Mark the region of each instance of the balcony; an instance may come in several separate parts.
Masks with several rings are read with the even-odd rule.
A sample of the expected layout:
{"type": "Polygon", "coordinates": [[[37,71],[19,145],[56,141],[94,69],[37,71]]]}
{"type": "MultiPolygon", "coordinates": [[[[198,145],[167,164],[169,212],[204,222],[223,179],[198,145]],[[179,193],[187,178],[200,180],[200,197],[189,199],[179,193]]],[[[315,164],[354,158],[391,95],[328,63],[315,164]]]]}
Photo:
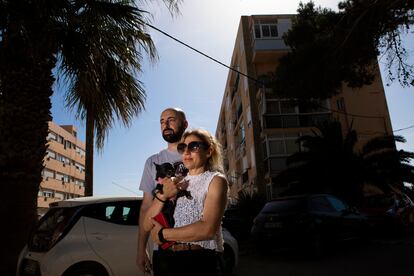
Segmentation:
{"type": "Polygon", "coordinates": [[[283,56],[289,51],[289,47],[287,46],[282,38],[273,38],[269,39],[253,39],[253,62],[268,62],[269,60],[273,60],[277,57],[283,56]]]}
{"type": "Polygon", "coordinates": [[[313,127],[318,125],[324,122],[332,119],[331,113],[324,113],[320,114],[293,114],[277,115],[267,114],[263,115],[263,129],[276,128],[290,128],[309,127],[313,127]]]}

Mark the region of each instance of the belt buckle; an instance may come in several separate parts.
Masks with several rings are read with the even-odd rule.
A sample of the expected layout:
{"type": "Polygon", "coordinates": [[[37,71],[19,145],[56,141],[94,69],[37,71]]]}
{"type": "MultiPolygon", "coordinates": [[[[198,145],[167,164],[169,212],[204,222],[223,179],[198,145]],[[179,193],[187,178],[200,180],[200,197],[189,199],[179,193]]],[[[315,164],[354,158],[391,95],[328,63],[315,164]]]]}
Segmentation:
{"type": "Polygon", "coordinates": [[[174,252],[183,251],[191,250],[192,249],[190,244],[178,243],[179,244],[174,244],[172,247],[172,249],[174,252]]]}

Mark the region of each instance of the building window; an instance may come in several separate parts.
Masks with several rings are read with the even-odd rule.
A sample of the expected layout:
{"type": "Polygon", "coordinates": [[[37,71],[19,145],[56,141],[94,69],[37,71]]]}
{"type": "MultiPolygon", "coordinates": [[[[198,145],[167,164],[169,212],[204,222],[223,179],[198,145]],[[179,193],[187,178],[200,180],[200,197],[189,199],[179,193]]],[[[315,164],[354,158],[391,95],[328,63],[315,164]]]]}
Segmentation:
{"type": "Polygon", "coordinates": [[[57,139],[57,134],[54,134],[56,133],[50,131],[48,134],[47,139],[48,141],[52,140],[56,141],[57,139]]]}
{"type": "Polygon", "coordinates": [[[283,136],[276,138],[277,137],[267,139],[264,143],[265,157],[280,156],[285,156],[290,155],[299,151],[300,151],[300,145],[296,143],[297,138],[300,136],[297,135],[291,136],[285,135],[287,136],[283,136]]]}
{"type": "Polygon", "coordinates": [[[50,178],[54,178],[54,172],[50,170],[46,169],[43,169],[42,174],[43,178],[46,179],[50,178]]]}
{"type": "Polygon", "coordinates": [[[62,176],[62,181],[66,183],[69,183],[69,176],[65,174],[62,176]]]}
{"type": "Polygon", "coordinates": [[[55,176],[55,180],[56,179],[60,181],[63,181],[64,179],[64,175],[60,173],[56,172],[55,176]]]}
{"type": "Polygon", "coordinates": [[[277,23],[257,23],[256,25],[255,23],[254,30],[255,38],[257,39],[276,38],[278,37],[278,34],[277,23]]]}
{"type": "Polygon", "coordinates": [[[78,185],[84,187],[84,181],[77,179],[75,179],[74,183],[75,181],[75,185],[78,185]]]}
{"type": "Polygon", "coordinates": [[[70,165],[71,164],[71,160],[68,158],[62,155],[58,154],[57,153],[56,158],[57,160],[62,162],[62,163],[66,165],[70,165]]]}
{"type": "Polygon", "coordinates": [[[285,147],[284,140],[270,140],[268,144],[269,146],[269,152],[270,156],[275,155],[281,155],[286,153],[285,147]]]}
{"type": "Polygon", "coordinates": [[[57,142],[63,144],[64,144],[64,138],[62,136],[58,135],[57,136],[57,142]]]}
{"type": "Polygon", "coordinates": [[[47,159],[48,158],[56,159],[56,153],[48,149],[46,152],[47,159]]]}
{"type": "Polygon", "coordinates": [[[70,141],[66,140],[65,139],[64,148],[67,149],[71,149],[72,147],[72,143],[70,141]]]}
{"type": "Polygon", "coordinates": [[[85,169],[86,168],[82,165],[78,163],[75,163],[75,165],[76,169],[80,171],[81,172],[83,172],[85,169]]]}
{"type": "Polygon", "coordinates": [[[273,174],[277,173],[287,168],[286,161],[286,157],[281,157],[283,158],[271,158],[269,159],[270,163],[270,173],[273,174]]]}
{"type": "Polygon", "coordinates": [[[337,109],[341,111],[345,111],[345,102],[343,97],[342,97],[336,101],[337,105],[337,109]]]}
{"type": "Polygon", "coordinates": [[[79,147],[76,147],[76,151],[81,157],[85,156],[85,151],[79,147]]]}
{"type": "Polygon", "coordinates": [[[42,192],[42,196],[46,198],[53,198],[54,196],[54,192],[50,190],[43,190],[42,192]]]}
{"type": "Polygon", "coordinates": [[[278,101],[267,101],[266,104],[266,113],[271,114],[280,114],[280,110],[279,103],[278,101]]]}
{"type": "Polygon", "coordinates": [[[315,126],[331,119],[331,115],[328,107],[329,105],[327,100],[318,101],[314,100],[306,104],[302,103],[298,104],[288,100],[270,100],[266,100],[265,109],[263,113],[263,128],[282,128],[305,127],[310,127],[315,126]]]}

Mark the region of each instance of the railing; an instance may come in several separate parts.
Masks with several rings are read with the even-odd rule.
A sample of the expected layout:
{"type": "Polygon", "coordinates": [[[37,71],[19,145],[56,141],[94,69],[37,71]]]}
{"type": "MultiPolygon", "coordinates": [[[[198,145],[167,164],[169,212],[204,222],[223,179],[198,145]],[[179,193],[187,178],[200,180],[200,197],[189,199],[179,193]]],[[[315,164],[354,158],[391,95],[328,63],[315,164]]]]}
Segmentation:
{"type": "Polygon", "coordinates": [[[263,115],[263,128],[285,128],[306,127],[311,127],[316,126],[324,122],[332,120],[332,117],[330,113],[323,113],[319,114],[286,114],[282,115],[266,114],[263,115]]]}

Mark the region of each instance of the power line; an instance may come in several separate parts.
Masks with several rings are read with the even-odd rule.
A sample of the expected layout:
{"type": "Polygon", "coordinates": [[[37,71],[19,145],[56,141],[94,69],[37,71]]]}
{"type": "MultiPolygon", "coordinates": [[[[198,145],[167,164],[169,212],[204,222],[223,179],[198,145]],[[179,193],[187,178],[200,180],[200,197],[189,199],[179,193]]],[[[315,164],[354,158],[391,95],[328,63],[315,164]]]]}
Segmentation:
{"type": "Polygon", "coordinates": [[[407,127],[398,129],[393,131],[394,132],[402,131],[405,130],[409,129],[414,128],[414,125],[407,127]]]}
{"type": "Polygon", "coordinates": [[[132,193],[136,195],[137,195],[139,194],[134,191],[121,185],[116,183],[113,181],[112,180],[112,184],[117,186],[132,193]]]}
{"type": "Polygon", "coordinates": [[[172,39],[190,49],[210,59],[219,64],[248,78],[256,82],[260,82],[257,79],[250,76],[242,72],[235,68],[231,67],[220,61],[206,54],[195,48],[165,32],[148,23],[144,23],[148,26],[159,32],[172,39]]]}
{"type": "MultiPolygon", "coordinates": [[[[235,68],[231,67],[224,63],[208,55],[193,47],[182,41],[167,33],[152,25],[148,23],[144,23],[151,28],[172,39],[177,42],[194,51],[215,62],[219,64],[252,80],[258,83],[260,83],[260,81],[255,78],[248,75],[242,72],[235,68]]],[[[343,111],[331,109],[318,104],[315,104],[322,108],[331,112],[345,115],[353,117],[363,118],[384,119],[384,117],[382,116],[373,116],[354,114],[343,111]]],[[[412,128],[414,128],[414,124],[413,126],[411,126],[395,130],[392,132],[396,132],[412,128]]]]}

